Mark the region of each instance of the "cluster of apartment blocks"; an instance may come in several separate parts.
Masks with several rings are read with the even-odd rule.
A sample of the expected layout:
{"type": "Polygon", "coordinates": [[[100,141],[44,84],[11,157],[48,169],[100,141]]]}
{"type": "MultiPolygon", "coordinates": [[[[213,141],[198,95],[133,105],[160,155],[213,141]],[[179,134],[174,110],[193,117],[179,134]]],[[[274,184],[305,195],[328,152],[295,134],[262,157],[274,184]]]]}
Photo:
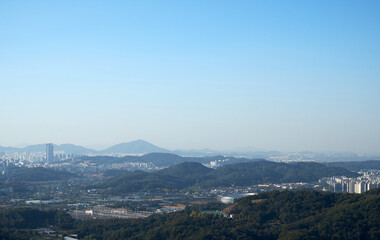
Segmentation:
{"type": "Polygon", "coordinates": [[[320,180],[320,183],[324,181],[332,188],[329,190],[336,192],[360,193],[362,193],[380,186],[380,170],[362,170],[361,172],[363,175],[357,178],[348,178],[343,176],[337,177],[333,177],[320,180]]]}

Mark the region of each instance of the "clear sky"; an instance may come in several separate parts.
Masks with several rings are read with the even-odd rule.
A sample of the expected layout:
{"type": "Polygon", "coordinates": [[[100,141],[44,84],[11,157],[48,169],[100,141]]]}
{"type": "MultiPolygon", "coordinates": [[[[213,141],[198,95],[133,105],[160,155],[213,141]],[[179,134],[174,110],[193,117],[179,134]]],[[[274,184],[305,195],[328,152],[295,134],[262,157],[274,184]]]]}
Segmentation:
{"type": "Polygon", "coordinates": [[[346,151],[380,154],[380,1],[220,1],[180,1],[97,1],[93,0],[83,1],[22,1],[2,0],[0,7],[0,146],[53,142],[58,144],[69,143],[87,146],[108,145],[142,139],[169,149],[209,148],[223,150],[250,146],[254,149],[296,151],[304,150],[319,151],[346,151]]]}

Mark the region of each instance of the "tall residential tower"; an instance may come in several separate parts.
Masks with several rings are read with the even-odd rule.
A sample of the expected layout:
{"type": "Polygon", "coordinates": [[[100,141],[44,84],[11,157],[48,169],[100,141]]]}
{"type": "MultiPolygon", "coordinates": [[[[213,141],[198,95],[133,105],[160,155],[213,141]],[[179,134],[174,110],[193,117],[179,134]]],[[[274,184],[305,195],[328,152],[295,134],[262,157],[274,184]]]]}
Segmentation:
{"type": "Polygon", "coordinates": [[[54,158],[54,153],[53,150],[54,152],[53,148],[54,150],[53,144],[46,144],[46,162],[48,163],[53,162],[54,158]]]}

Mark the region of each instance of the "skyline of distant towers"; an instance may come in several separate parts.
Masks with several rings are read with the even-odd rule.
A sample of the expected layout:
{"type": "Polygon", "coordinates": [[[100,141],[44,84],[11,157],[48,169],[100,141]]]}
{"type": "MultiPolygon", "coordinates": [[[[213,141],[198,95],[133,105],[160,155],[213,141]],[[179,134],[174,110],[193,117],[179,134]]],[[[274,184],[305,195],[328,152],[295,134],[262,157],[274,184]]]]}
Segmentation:
{"type": "Polygon", "coordinates": [[[46,144],[46,162],[48,163],[53,162],[54,158],[54,149],[53,144],[49,143],[50,144],[46,144]]]}

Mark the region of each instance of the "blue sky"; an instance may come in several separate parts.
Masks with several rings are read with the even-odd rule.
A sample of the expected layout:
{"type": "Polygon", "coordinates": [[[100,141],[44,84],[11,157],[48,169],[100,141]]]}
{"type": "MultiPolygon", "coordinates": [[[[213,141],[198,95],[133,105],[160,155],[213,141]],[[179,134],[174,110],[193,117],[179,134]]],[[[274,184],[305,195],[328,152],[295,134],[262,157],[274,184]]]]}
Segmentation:
{"type": "Polygon", "coordinates": [[[250,146],[254,149],[293,151],[307,150],[318,151],[346,151],[380,154],[380,3],[375,1],[72,1],[0,1],[0,8],[0,146],[53,142],[59,144],[68,142],[85,146],[108,145],[139,139],[143,139],[169,149],[210,148],[223,150],[250,146]]]}

